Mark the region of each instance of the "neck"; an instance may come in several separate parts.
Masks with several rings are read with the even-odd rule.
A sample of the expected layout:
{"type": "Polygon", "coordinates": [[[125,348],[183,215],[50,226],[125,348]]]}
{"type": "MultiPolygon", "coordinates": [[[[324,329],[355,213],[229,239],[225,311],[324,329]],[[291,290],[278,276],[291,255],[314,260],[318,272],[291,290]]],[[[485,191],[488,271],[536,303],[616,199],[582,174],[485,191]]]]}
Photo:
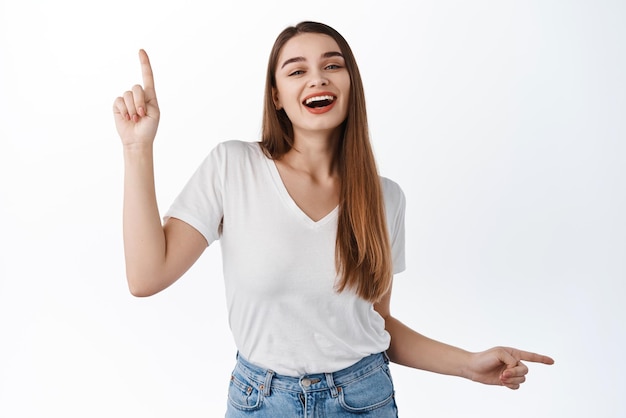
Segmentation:
{"type": "Polygon", "coordinates": [[[308,173],[313,176],[317,177],[334,176],[334,170],[333,164],[336,141],[340,139],[338,134],[330,135],[323,133],[315,132],[317,133],[298,134],[294,136],[294,147],[282,157],[283,162],[287,164],[296,170],[308,173]]]}

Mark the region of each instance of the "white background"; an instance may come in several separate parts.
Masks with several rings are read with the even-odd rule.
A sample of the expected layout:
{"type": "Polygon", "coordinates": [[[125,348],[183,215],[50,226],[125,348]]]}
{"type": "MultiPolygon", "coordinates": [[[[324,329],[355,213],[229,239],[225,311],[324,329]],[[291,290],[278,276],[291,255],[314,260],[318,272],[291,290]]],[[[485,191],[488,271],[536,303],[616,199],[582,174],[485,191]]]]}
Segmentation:
{"type": "Polygon", "coordinates": [[[0,418],[78,417],[223,417],[228,377],[236,356],[226,319],[219,245],[209,248],[185,277],[161,294],[142,300],[129,295],[125,282],[121,233],[123,159],[110,108],[115,97],[141,80],[136,50],[144,47],[151,56],[162,113],[156,148],[156,180],[160,208],[163,213],[207,152],[218,142],[229,139],[258,140],[266,60],[275,37],[286,26],[305,19],[326,22],[340,31],[353,47],[364,79],[373,141],[381,173],[400,183],[407,197],[407,271],[395,278],[394,315],[426,335],[476,352],[496,345],[509,345],[554,356],[555,366],[532,365],[528,380],[519,392],[393,366],[401,417],[622,417],[626,415],[624,374],[626,214],[626,4],[622,1],[447,1],[239,1],[227,2],[155,1],[0,1],[0,314],[0,418]]]}

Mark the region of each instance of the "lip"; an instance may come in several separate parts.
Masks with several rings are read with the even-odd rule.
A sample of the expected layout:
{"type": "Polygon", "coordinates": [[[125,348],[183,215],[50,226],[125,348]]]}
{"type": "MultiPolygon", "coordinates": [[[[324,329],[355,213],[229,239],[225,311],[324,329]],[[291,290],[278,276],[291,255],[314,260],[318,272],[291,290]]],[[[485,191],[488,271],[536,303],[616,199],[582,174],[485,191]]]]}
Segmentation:
{"type": "Polygon", "coordinates": [[[301,102],[307,111],[314,114],[321,114],[325,113],[329,111],[333,108],[336,103],[337,99],[337,95],[335,93],[327,91],[319,91],[321,92],[316,92],[306,96],[301,102]],[[305,105],[305,102],[310,98],[320,96],[327,96],[325,95],[331,96],[334,98],[333,102],[329,105],[324,107],[318,108],[312,108],[305,105]]]}

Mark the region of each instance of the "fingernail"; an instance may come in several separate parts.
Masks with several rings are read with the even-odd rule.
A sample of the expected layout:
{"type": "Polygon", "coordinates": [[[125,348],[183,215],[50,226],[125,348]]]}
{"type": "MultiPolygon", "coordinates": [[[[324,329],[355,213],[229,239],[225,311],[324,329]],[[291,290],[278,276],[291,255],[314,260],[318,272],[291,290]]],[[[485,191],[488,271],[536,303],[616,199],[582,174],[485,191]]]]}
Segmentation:
{"type": "Polygon", "coordinates": [[[145,116],[145,111],[143,107],[139,107],[138,109],[138,113],[141,117],[145,116]]]}

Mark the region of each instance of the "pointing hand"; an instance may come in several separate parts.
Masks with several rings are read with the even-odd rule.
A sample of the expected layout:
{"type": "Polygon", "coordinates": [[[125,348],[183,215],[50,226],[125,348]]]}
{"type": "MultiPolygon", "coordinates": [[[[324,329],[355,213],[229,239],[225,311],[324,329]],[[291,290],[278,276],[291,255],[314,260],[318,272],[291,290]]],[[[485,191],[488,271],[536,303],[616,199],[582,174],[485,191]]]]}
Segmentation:
{"type": "Polygon", "coordinates": [[[153,143],[157,131],[160,115],[154,84],[153,73],[147,53],[142,49],[139,53],[143,82],[143,87],[140,85],[134,85],[131,90],[125,92],[122,96],[115,99],[113,106],[114,117],[117,130],[124,145],[142,144],[149,145],[153,143]]]}

